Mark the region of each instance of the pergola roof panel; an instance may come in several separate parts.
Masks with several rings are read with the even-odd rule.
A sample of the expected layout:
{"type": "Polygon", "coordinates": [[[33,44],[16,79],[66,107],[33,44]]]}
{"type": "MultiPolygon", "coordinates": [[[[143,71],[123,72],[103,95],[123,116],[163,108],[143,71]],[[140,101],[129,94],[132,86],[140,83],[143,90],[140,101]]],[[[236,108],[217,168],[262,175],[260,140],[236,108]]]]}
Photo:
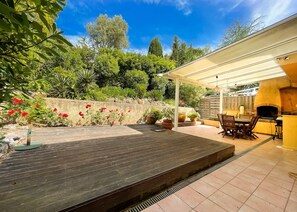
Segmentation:
{"type": "Polygon", "coordinates": [[[172,71],[166,73],[165,76],[169,78],[178,78],[182,81],[190,81],[192,84],[203,85],[207,87],[214,87],[217,85],[224,87],[234,84],[240,85],[283,76],[286,75],[278,62],[278,58],[297,52],[297,14],[282,21],[264,29],[246,38],[228,46],[211,53],[187,64],[177,68],[172,71]],[[215,79],[217,75],[219,79],[215,79]]]}

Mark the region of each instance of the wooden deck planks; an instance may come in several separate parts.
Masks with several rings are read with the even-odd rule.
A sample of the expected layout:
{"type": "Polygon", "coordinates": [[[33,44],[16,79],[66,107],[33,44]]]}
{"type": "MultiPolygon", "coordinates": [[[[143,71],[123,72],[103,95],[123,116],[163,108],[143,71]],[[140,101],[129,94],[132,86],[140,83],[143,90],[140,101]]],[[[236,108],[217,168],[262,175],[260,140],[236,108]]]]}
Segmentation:
{"type": "Polygon", "coordinates": [[[234,146],[172,131],[158,132],[152,131],[150,125],[130,126],[141,133],[116,137],[101,138],[90,140],[70,142],[46,145],[39,149],[30,151],[13,153],[10,158],[0,163],[0,210],[6,207],[10,211],[21,211],[25,210],[48,211],[67,209],[77,209],[76,205],[83,206],[78,210],[104,210],[111,209],[118,210],[148,195],[174,183],[201,169],[209,166],[231,156],[234,151],[234,146]],[[15,207],[13,202],[22,202],[22,208],[15,207]],[[88,203],[87,207],[84,202],[88,203]]]}

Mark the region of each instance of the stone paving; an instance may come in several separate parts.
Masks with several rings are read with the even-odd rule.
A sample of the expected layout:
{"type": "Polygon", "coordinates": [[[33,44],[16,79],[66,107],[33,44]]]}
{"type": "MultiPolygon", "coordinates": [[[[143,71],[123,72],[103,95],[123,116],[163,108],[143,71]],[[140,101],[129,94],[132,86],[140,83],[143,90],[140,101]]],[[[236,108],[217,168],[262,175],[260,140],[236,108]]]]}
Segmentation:
{"type": "MultiPolygon", "coordinates": [[[[146,212],[174,212],[195,211],[199,212],[210,211],[231,211],[252,212],[256,211],[263,212],[280,211],[297,212],[297,183],[295,179],[289,177],[288,173],[293,172],[297,173],[297,151],[288,150],[281,147],[281,140],[271,140],[235,160],[203,177],[173,194],[144,210],[146,212]]],[[[239,154],[247,145],[257,141],[221,139],[222,135],[217,135],[218,129],[205,126],[197,126],[195,127],[180,128],[179,131],[186,133],[202,136],[206,136],[210,139],[234,143],[236,146],[236,153],[239,154]]],[[[266,136],[260,135],[261,139],[266,136]]]]}

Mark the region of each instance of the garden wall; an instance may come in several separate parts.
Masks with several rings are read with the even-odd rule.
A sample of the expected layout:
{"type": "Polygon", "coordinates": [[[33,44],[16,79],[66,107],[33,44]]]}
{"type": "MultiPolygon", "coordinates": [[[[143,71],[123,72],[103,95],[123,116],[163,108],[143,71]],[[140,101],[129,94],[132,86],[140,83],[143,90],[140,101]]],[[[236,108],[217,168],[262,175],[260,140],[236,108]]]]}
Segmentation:
{"type": "MultiPolygon", "coordinates": [[[[79,113],[80,111],[85,113],[86,109],[86,104],[91,104],[92,110],[98,110],[102,107],[106,107],[108,111],[109,110],[115,110],[117,109],[122,112],[126,113],[130,110],[125,119],[123,124],[136,124],[142,117],[144,113],[148,108],[153,107],[157,108],[161,110],[167,105],[162,102],[150,102],[143,100],[132,100],[129,102],[124,103],[122,102],[116,102],[112,101],[106,102],[91,101],[85,100],[73,100],[69,99],[51,98],[45,98],[47,105],[47,107],[52,108],[57,108],[59,113],[66,113],[70,116],[68,117],[74,124],[78,122],[80,118],[79,113]]],[[[180,107],[179,110],[181,112],[186,112],[193,111],[193,108],[180,107]]]]}

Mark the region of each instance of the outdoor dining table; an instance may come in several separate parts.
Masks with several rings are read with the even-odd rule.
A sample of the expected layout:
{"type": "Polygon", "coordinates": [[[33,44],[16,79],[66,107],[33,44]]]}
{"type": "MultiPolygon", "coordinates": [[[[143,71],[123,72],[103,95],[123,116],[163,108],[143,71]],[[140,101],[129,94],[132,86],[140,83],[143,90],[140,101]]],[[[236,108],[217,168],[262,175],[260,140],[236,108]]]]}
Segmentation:
{"type": "Polygon", "coordinates": [[[249,119],[243,118],[235,118],[235,123],[238,124],[242,124],[243,128],[243,133],[242,137],[245,138],[246,138],[246,131],[248,124],[249,126],[250,121],[249,119]]]}

